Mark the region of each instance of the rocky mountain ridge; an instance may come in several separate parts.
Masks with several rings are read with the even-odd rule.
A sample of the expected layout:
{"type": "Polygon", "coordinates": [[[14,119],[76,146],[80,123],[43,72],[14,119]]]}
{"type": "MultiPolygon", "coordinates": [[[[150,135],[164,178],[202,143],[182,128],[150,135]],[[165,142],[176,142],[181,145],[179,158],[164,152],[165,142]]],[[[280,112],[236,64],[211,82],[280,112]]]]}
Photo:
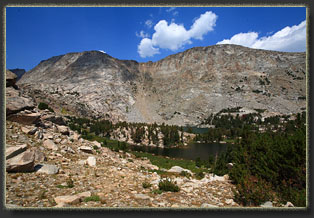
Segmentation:
{"type": "Polygon", "coordinates": [[[211,114],[225,108],[244,107],[251,109],[265,109],[270,112],[274,112],[286,114],[299,112],[306,107],[306,58],[305,53],[289,53],[252,49],[235,45],[217,45],[205,47],[196,47],[177,54],[171,55],[157,62],[140,63],[129,60],[120,60],[98,51],[71,53],[51,58],[42,62],[33,69],[25,73],[17,83],[25,93],[33,97],[36,102],[44,102],[50,105],[55,111],[66,114],[75,114],[81,116],[105,118],[114,122],[119,121],[152,123],[152,122],[181,125],[197,125],[211,114]]]}

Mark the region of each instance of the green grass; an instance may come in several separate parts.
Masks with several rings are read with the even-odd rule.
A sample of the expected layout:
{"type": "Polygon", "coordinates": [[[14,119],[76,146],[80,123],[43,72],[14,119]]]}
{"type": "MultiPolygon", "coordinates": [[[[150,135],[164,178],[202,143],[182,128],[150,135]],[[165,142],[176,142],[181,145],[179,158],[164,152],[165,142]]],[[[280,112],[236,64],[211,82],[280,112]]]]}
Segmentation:
{"type": "MultiPolygon", "coordinates": [[[[175,166],[179,166],[183,168],[191,170],[194,173],[198,173],[202,171],[206,171],[206,170],[201,168],[197,168],[195,164],[195,161],[191,160],[176,159],[172,158],[168,158],[161,156],[155,156],[149,153],[142,153],[133,151],[130,153],[132,153],[137,157],[146,157],[150,160],[152,164],[157,166],[160,168],[170,169],[171,167],[175,166]]],[[[159,174],[163,174],[165,172],[158,170],[160,171],[155,171],[159,174]]]]}
{"type": "Polygon", "coordinates": [[[96,195],[92,195],[94,196],[86,197],[84,200],[84,202],[95,201],[100,201],[100,197],[96,195]]]}

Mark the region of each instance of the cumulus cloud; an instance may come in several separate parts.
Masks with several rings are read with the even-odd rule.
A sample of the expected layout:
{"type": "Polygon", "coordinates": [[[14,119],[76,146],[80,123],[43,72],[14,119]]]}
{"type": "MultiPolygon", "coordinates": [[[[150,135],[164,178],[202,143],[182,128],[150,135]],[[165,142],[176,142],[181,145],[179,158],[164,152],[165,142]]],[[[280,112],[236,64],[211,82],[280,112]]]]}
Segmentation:
{"type": "Polygon", "coordinates": [[[154,48],[152,42],[152,40],[147,38],[143,38],[138,46],[138,52],[142,58],[154,56],[155,54],[159,54],[159,50],[158,48],[154,48]]]}
{"type": "Polygon", "coordinates": [[[224,39],[216,44],[235,44],[253,48],[271,50],[291,52],[298,52],[306,50],[306,21],[302,21],[299,25],[295,25],[291,27],[288,26],[284,28],[270,36],[258,38],[258,33],[254,32],[244,33],[240,33],[235,35],[229,39],[224,39]]]}
{"type": "Polygon", "coordinates": [[[142,38],[146,38],[150,36],[148,35],[150,34],[146,33],[142,30],[142,31],[139,32],[141,33],[136,32],[136,36],[142,38]]]}
{"type": "Polygon", "coordinates": [[[212,31],[218,17],[217,15],[210,11],[205,12],[207,13],[202,14],[199,18],[195,20],[193,24],[189,30],[185,29],[184,25],[177,24],[173,22],[169,24],[164,20],[160,20],[154,27],[155,31],[151,39],[147,38],[142,39],[142,40],[138,46],[138,52],[142,58],[149,57],[159,53],[159,48],[165,49],[169,49],[175,51],[183,47],[187,44],[191,44],[193,39],[203,40],[203,36],[209,32],[212,31]]]}

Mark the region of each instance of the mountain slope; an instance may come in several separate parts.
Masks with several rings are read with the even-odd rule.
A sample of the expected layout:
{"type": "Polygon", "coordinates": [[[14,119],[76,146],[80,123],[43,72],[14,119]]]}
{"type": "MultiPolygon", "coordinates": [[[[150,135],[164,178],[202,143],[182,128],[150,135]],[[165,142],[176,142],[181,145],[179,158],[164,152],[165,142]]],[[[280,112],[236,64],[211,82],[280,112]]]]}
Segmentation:
{"type": "Polygon", "coordinates": [[[205,47],[196,47],[177,54],[171,55],[157,62],[140,63],[128,60],[119,60],[101,52],[92,51],[77,53],[70,53],[45,60],[33,69],[25,73],[18,83],[20,87],[35,98],[37,102],[43,101],[51,105],[56,111],[71,112],[81,116],[91,116],[108,118],[113,121],[124,120],[134,122],[162,122],[180,125],[193,125],[197,124],[211,113],[219,111],[224,108],[239,107],[266,109],[271,112],[285,113],[294,113],[307,106],[304,98],[306,94],[306,60],[305,53],[289,53],[252,49],[235,45],[216,45],[205,47]]]}

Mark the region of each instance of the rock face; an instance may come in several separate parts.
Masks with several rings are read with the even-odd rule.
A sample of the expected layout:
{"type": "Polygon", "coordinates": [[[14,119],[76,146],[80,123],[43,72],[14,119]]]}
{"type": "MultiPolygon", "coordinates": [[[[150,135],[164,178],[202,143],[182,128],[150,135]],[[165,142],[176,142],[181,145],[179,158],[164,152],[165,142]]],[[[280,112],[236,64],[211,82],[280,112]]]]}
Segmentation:
{"type": "Polygon", "coordinates": [[[156,62],[139,63],[135,61],[119,60],[101,52],[95,51],[76,53],[70,53],[45,60],[33,69],[25,73],[18,83],[25,91],[33,96],[37,103],[41,101],[52,104],[54,110],[74,113],[80,116],[101,117],[115,121],[143,122],[152,123],[152,122],[182,125],[195,125],[210,114],[225,108],[244,107],[251,109],[265,109],[271,112],[277,112],[286,114],[298,112],[306,106],[306,76],[305,53],[290,53],[253,49],[235,45],[217,45],[206,47],[196,47],[177,54],[172,55],[156,62]]]}
{"type": "Polygon", "coordinates": [[[30,172],[34,170],[34,166],[35,156],[34,151],[26,151],[6,161],[6,171],[9,172],[30,172]]]}

